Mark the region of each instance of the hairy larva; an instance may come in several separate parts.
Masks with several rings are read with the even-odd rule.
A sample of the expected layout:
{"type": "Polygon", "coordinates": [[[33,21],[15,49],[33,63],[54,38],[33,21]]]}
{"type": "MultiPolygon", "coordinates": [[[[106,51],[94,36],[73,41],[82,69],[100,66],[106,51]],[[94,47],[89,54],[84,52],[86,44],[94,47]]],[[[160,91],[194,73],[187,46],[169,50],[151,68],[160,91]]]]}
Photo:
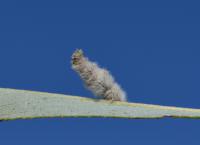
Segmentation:
{"type": "Polygon", "coordinates": [[[79,74],[81,78],[84,82],[86,87],[91,91],[92,91],[94,95],[95,95],[101,99],[103,99],[115,101],[127,101],[126,96],[126,94],[121,88],[115,81],[111,74],[110,74],[108,70],[101,68],[95,63],[90,61],[87,57],[85,57],[82,50],[80,49],[78,49],[73,53],[72,58],[72,62],[71,60],[73,70],[74,70],[79,74]]]}

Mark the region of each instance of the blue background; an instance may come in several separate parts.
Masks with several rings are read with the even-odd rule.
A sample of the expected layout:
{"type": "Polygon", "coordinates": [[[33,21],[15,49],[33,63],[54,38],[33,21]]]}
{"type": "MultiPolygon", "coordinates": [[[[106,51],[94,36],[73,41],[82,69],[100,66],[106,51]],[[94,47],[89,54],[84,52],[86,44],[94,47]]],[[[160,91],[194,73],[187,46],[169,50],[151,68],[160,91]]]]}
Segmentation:
{"type": "MultiPolygon", "coordinates": [[[[71,55],[76,48],[83,48],[88,57],[92,60],[97,61],[100,65],[109,69],[128,94],[129,101],[184,107],[200,108],[200,14],[199,3],[195,1],[96,1],[79,1],[75,0],[71,1],[51,1],[38,0],[33,1],[11,0],[1,0],[0,6],[0,87],[32,90],[92,97],[94,96],[84,88],[80,79],[75,72],[71,71],[70,60],[71,55]]],[[[115,144],[117,145],[128,144],[181,145],[192,145],[199,144],[199,136],[200,124],[199,120],[187,119],[162,119],[144,120],[146,119],[137,120],[94,118],[56,118],[52,119],[41,119],[9,121],[0,123],[0,144],[9,145],[13,144],[18,145],[42,145],[46,144],[50,145],[57,144],[61,145],[72,144],[93,144],[97,145],[108,144],[115,144]]]]}

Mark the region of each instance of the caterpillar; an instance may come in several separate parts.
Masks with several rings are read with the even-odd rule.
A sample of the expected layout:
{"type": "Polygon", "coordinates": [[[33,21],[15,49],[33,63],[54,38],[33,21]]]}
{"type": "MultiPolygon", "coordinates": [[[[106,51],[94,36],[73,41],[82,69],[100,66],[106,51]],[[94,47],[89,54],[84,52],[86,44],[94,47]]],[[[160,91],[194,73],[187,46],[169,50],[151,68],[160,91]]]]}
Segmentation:
{"type": "Polygon", "coordinates": [[[108,70],[101,68],[94,62],[92,62],[86,57],[85,57],[83,52],[81,49],[77,49],[72,55],[72,61],[71,59],[72,69],[78,73],[85,84],[86,88],[87,88],[96,96],[100,99],[110,100],[115,101],[127,101],[126,94],[122,89],[119,84],[117,84],[112,76],[109,72],[108,70]]]}

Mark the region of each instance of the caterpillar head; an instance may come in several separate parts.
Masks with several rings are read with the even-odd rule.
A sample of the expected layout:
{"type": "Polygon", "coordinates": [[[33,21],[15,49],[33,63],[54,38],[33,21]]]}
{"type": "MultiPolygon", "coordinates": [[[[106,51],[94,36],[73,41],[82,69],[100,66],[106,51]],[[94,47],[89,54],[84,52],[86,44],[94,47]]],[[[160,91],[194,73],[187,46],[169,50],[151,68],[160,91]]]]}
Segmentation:
{"type": "Polygon", "coordinates": [[[80,63],[80,59],[84,57],[83,51],[80,49],[78,49],[73,53],[72,57],[72,61],[70,62],[74,65],[78,65],[80,63]]]}

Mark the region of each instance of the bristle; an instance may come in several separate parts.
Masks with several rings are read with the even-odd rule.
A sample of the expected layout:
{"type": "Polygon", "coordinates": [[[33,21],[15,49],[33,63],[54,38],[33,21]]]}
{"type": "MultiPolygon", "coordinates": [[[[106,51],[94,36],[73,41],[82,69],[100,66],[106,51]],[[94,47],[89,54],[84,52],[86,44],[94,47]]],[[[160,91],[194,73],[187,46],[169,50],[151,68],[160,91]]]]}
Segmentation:
{"type": "Polygon", "coordinates": [[[102,99],[110,100],[115,101],[126,101],[126,94],[121,88],[115,81],[111,74],[110,74],[108,70],[101,68],[95,63],[90,61],[89,59],[85,57],[82,50],[80,49],[79,49],[75,51],[72,56],[72,68],[79,74],[81,78],[84,82],[86,87],[91,91],[93,92],[93,94],[102,99]]]}

